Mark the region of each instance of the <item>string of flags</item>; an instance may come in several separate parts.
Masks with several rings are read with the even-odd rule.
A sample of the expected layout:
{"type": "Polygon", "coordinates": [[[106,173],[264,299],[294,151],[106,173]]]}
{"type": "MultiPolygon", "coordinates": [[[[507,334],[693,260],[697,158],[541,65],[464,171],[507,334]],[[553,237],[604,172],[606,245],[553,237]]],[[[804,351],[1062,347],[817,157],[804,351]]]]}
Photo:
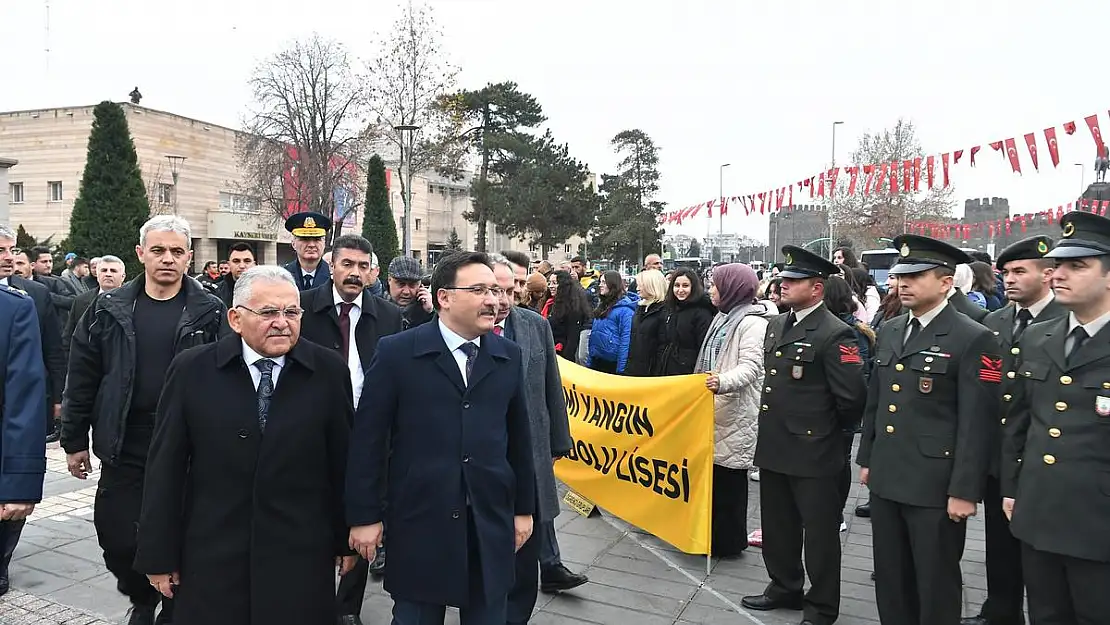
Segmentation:
{"type": "MultiPolygon", "coordinates": [[[[684,221],[702,216],[712,218],[715,210],[721,216],[727,215],[731,208],[741,208],[745,215],[773,213],[794,208],[796,188],[800,198],[808,194],[809,199],[833,199],[838,192],[837,181],[847,177],[847,189],[838,191],[849,195],[876,196],[880,194],[916,193],[926,189],[949,187],[951,169],[965,160],[971,167],[975,167],[983,145],[976,145],[969,148],[893,162],[835,167],[803,178],[795,183],[756,193],[711,199],[692,206],[663,212],[659,217],[659,223],[681,225],[684,221]]],[[[1022,160],[1016,137],[990,142],[987,146],[1008,162],[1014,174],[1022,174],[1022,160]]],[[[1049,126],[1041,132],[1053,169],[1061,163],[1056,126],[1049,126]]],[[[1099,115],[1093,114],[1083,118],[1100,156],[1110,157],[1101,133],[1099,115]]],[[[1033,171],[1040,172],[1038,133],[1029,131],[1022,137],[1033,171]]],[[[1064,134],[1071,136],[1079,130],[1076,121],[1069,121],[1059,125],[1064,134]]]]}
{"type": "Polygon", "coordinates": [[[923,221],[910,222],[906,224],[906,232],[927,236],[937,239],[948,239],[965,240],[975,237],[980,237],[985,234],[991,237],[1006,236],[1016,233],[1025,234],[1028,228],[1042,223],[1050,225],[1059,222],[1064,214],[1075,211],[1089,212],[1105,216],[1110,209],[1110,200],[1093,200],[1083,199],[1076,202],[1070,202],[1044,210],[996,220],[973,223],[958,223],[923,221]]]}

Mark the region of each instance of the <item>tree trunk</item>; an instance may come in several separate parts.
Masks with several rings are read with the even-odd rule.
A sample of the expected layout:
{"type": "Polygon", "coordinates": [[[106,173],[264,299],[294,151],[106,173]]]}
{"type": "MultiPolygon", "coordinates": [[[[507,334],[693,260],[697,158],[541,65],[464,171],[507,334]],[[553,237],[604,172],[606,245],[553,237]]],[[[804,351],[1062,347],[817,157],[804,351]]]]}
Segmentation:
{"type": "Polygon", "coordinates": [[[483,108],[482,133],[482,162],[480,172],[480,182],[479,187],[481,191],[476,199],[475,215],[478,229],[476,251],[485,253],[487,246],[487,221],[486,204],[488,196],[488,178],[490,155],[488,147],[486,133],[489,125],[490,107],[488,101],[483,108]]]}

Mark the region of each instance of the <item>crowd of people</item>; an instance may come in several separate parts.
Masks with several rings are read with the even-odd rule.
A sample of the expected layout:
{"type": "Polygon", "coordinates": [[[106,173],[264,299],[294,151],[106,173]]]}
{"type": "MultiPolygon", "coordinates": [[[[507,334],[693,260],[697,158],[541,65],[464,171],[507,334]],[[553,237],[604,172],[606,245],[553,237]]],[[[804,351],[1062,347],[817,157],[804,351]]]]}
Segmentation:
{"type": "Polygon", "coordinates": [[[128,282],[119,257],[74,258],[54,277],[49,250],[18,250],[12,230],[0,226],[0,311],[5,399],[0,444],[0,595],[8,588],[7,566],[24,521],[42,496],[43,441],[59,440],[73,476],[86,480],[100,463],[94,519],[106,566],[132,604],[127,623],[358,623],[368,576],[384,575],[396,625],[443,622],[446,606],[457,606],[463,625],[528,623],[540,592],[565,592],[589,581],[561,564],[553,520],[560,510],[553,467],[572,445],[559,372],[559,357],[607,374],[645,377],[700,374],[714,399],[712,554],[737,559],[749,548],[748,481],[758,481],[763,559],[771,581],[762,593],[741,599],[746,610],[801,610],[803,625],[830,625],[840,615],[843,514],[853,478],[868,486],[871,498],[854,512],[872,520],[875,590],[880,620],[891,625],[1015,625],[1025,623],[1025,599],[1033,625],[1105,623],[1110,582],[1110,481],[1110,348],[1102,332],[1110,319],[1110,220],[1078,211],[1062,218],[1060,241],[1035,236],[1004,249],[994,263],[928,237],[901,234],[892,243],[899,254],[880,287],[847,247],[827,259],[795,246],[784,246],[785,261],[761,275],[744,263],[717,264],[706,276],[686,267],[663,273],[661,257],[649,254],[635,279],[592,269],[582,256],[558,265],[516,253],[448,253],[428,275],[412,257],[393,258],[384,281],[370,242],[357,235],[336,236],[326,250],[327,216],[302,212],[286,221],[298,258],[282,267],[257,265],[249,243],[236,243],[192,279],[189,224],[174,216],[153,217],[139,232],[136,251],[145,271],[128,282]],[[988,597],[978,615],[963,616],[961,565],[968,520],[981,506],[986,519],[988,597]]]}

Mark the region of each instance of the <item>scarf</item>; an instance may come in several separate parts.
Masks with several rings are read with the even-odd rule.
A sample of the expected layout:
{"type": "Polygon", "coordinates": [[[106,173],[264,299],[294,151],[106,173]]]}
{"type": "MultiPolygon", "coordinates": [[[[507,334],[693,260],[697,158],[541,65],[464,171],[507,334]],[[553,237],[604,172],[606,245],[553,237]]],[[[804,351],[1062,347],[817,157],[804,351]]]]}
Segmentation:
{"type": "Polygon", "coordinates": [[[694,373],[707,373],[715,370],[717,360],[729,337],[744,317],[750,314],[762,315],[766,309],[761,305],[749,303],[737,306],[727,313],[721,311],[715,316],[703,341],[694,373]]]}

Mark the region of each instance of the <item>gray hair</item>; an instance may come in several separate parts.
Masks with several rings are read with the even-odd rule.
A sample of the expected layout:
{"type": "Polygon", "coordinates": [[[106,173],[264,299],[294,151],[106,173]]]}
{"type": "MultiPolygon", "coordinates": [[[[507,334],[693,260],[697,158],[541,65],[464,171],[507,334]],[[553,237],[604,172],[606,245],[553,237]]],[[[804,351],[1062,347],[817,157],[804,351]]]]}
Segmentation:
{"type": "Polygon", "coordinates": [[[374,268],[378,268],[379,266],[379,261],[378,257],[376,253],[372,253],[371,256],[371,267],[374,268]]]}
{"type": "Polygon", "coordinates": [[[153,217],[146,221],[140,229],[139,234],[140,245],[145,248],[147,234],[151,232],[171,232],[183,235],[186,240],[186,247],[191,249],[191,229],[189,223],[184,219],[180,217],[172,215],[159,215],[153,217]]]}
{"type": "MultiPolygon", "coordinates": [[[[103,261],[104,257],[97,256],[95,257],[94,257],[89,260],[90,264],[98,263],[103,261]]],[[[111,262],[123,262],[118,260],[116,261],[108,261],[111,262]]],[[[115,258],[117,257],[112,257],[115,258]]]]}
{"type": "Polygon", "coordinates": [[[93,258],[91,262],[106,263],[125,264],[123,260],[116,256],[112,255],[105,255],[105,256],[93,258]]]}
{"type": "Polygon", "coordinates": [[[489,253],[488,258],[492,269],[495,265],[501,265],[507,268],[512,272],[515,273],[515,265],[504,256],[496,253],[489,253]]]}
{"type": "Polygon", "coordinates": [[[296,284],[292,275],[284,267],[272,265],[260,265],[251,268],[242,273],[235,283],[232,303],[233,307],[243,305],[251,299],[254,282],[275,283],[287,283],[297,289],[296,284]]]}
{"type": "Polygon", "coordinates": [[[9,226],[5,225],[0,225],[0,239],[5,239],[15,241],[17,240],[17,235],[16,231],[9,226]]]}

